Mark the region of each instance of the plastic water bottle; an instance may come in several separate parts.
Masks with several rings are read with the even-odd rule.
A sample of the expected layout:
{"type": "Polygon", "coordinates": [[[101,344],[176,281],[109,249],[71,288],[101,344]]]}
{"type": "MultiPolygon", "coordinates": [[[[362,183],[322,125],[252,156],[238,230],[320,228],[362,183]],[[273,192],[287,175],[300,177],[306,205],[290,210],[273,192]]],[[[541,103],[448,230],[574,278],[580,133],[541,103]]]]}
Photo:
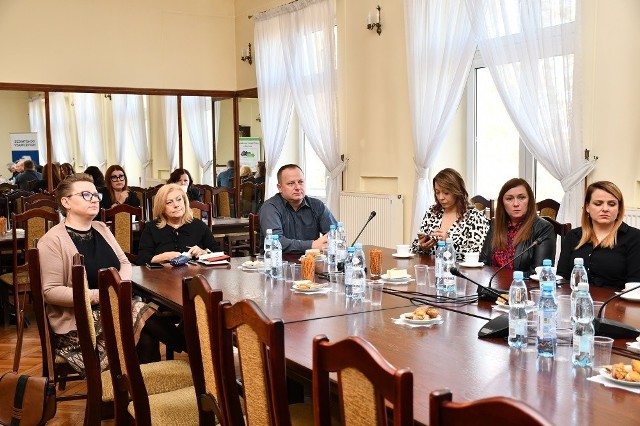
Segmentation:
{"type": "Polygon", "coordinates": [[[551,283],[553,296],[557,303],[556,286],[556,277],[553,271],[552,267],[552,263],[550,259],[543,259],[543,267],[540,273],[539,277],[540,287],[542,288],[544,285],[544,283],[551,283]]]}
{"type": "Polygon", "coordinates": [[[354,246],[355,250],[354,254],[354,258],[352,261],[354,268],[358,266],[358,264],[360,264],[362,269],[366,276],[367,269],[366,264],[366,258],[361,243],[357,242],[354,246]]]}
{"type": "Polygon", "coordinates": [[[557,304],[553,292],[555,285],[555,280],[542,283],[542,292],[538,306],[538,318],[537,351],[539,357],[547,357],[554,358],[556,353],[557,329],[557,304]]]}
{"type": "Polygon", "coordinates": [[[271,254],[272,248],[272,229],[266,229],[266,235],[264,241],[264,257],[263,261],[264,273],[268,278],[271,274],[271,258],[272,252],[271,254]]]}
{"type": "Polygon", "coordinates": [[[583,258],[574,258],[574,266],[569,279],[572,291],[571,296],[571,318],[572,326],[575,322],[576,312],[576,300],[578,296],[578,287],[580,283],[589,283],[586,269],[584,267],[584,263],[583,258]]]}
{"type": "Polygon", "coordinates": [[[351,298],[354,300],[359,300],[363,299],[366,282],[366,274],[363,268],[354,263],[353,268],[351,284],[351,298]]]}
{"type": "Polygon", "coordinates": [[[445,261],[444,256],[445,246],[445,242],[439,240],[437,243],[437,247],[435,255],[435,268],[436,290],[445,290],[444,277],[445,261]]]}
{"type": "Polygon", "coordinates": [[[573,325],[573,353],[572,360],[574,365],[582,367],[592,366],[594,354],[594,335],[595,333],[593,324],[594,314],[594,308],[592,299],[589,293],[589,284],[581,281],[578,286],[575,310],[575,322],[573,325]]]}
{"type": "Polygon", "coordinates": [[[337,244],[337,263],[338,271],[344,271],[344,262],[347,255],[347,250],[346,233],[343,222],[338,222],[337,229],[337,234],[336,238],[337,244]]]}
{"type": "Polygon", "coordinates": [[[444,259],[444,265],[443,278],[445,289],[449,291],[455,290],[456,281],[456,277],[452,274],[451,274],[450,270],[455,267],[456,261],[456,252],[454,247],[452,238],[447,238],[443,255],[444,259]]]}
{"type": "Polygon", "coordinates": [[[353,270],[353,266],[352,259],[355,251],[355,247],[348,247],[347,257],[345,259],[344,270],[345,294],[347,298],[352,298],[352,286],[353,270]]]}
{"type": "Polygon", "coordinates": [[[526,307],[528,299],[526,286],[523,280],[523,271],[514,271],[513,278],[509,292],[509,332],[508,343],[511,348],[527,348],[527,318],[526,307]]]}
{"type": "Polygon", "coordinates": [[[275,234],[272,237],[271,260],[271,277],[275,279],[282,278],[282,248],[281,244],[279,240],[279,235],[275,234]]]}
{"type": "Polygon", "coordinates": [[[328,271],[329,273],[333,273],[337,272],[337,233],[335,224],[330,224],[330,229],[328,233],[328,255],[327,253],[328,271]]]}

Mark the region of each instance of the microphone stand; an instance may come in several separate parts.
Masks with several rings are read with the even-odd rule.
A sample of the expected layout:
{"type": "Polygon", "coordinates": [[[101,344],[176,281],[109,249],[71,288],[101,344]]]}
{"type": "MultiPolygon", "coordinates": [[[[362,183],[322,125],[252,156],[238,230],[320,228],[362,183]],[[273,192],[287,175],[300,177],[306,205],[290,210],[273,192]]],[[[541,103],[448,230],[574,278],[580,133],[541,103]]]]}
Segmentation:
{"type": "Polygon", "coordinates": [[[640,336],[640,329],[630,326],[618,321],[602,318],[604,309],[607,304],[613,300],[614,300],[629,292],[640,289],[636,288],[622,291],[617,294],[615,294],[604,302],[593,322],[596,335],[610,337],[616,339],[620,338],[623,339],[633,339],[640,336]]]}
{"type": "MultiPolygon", "coordinates": [[[[514,263],[513,262],[521,257],[531,249],[540,244],[542,242],[536,238],[533,243],[520,253],[516,256],[509,262],[500,267],[496,271],[491,277],[488,285],[486,288],[492,288],[492,282],[496,275],[501,271],[509,265],[514,263]]],[[[488,296],[486,291],[482,291],[482,286],[478,286],[478,296],[481,298],[485,298],[488,296]]]]}
{"type": "Polygon", "coordinates": [[[458,268],[454,267],[455,268],[450,268],[450,272],[455,276],[462,278],[476,285],[478,289],[478,297],[484,296],[484,298],[490,300],[495,301],[499,298],[503,299],[507,304],[509,300],[502,296],[505,293],[502,293],[498,290],[482,285],[477,282],[461,272],[458,268]]]}
{"type": "Polygon", "coordinates": [[[357,240],[361,235],[367,226],[370,221],[376,216],[376,212],[374,211],[372,211],[368,219],[360,231],[355,238],[351,245],[352,246],[354,246],[357,240]]]}

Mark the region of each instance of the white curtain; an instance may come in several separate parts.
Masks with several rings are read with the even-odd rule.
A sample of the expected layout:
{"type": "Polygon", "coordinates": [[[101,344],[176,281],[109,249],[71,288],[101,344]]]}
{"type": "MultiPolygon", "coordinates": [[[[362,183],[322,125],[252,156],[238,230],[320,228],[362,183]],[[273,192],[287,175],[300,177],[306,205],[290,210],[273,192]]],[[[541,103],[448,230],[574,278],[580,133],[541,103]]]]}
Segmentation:
{"type": "Polygon", "coordinates": [[[127,129],[127,95],[113,94],[112,97],[112,106],[114,130],[115,148],[115,153],[117,164],[124,166],[126,163],[126,151],[127,129]]]}
{"type": "Polygon", "coordinates": [[[265,153],[266,173],[265,197],[269,197],[277,193],[276,164],[281,155],[285,141],[293,106],[291,91],[288,85],[282,48],[279,22],[278,18],[269,11],[255,15],[254,39],[255,43],[255,56],[258,96],[265,153]]]}
{"type": "Polygon", "coordinates": [[[83,93],[74,93],[74,108],[75,112],[79,146],[79,165],[85,168],[91,165],[95,165],[104,172],[106,168],[106,159],[104,151],[103,135],[102,130],[102,111],[101,94],[83,93]]]}
{"type": "Polygon", "coordinates": [[[577,0],[521,0],[517,2],[505,0],[468,0],[467,4],[473,16],[473,28],[478,38],[480,52],[492,76],[502,100],[526,147],[534,156],[554,177],[560,181],[565,192],[558,217],[559,222],[570,222],[575,226],[579,225],[579,216],[583,200],[583,179],[594,169],[594,164],[583,159],[581,127],[581,100],[578,74],[581,70],[580,15],[576,10],[577,0]]]}
{"type": "Polygon", "coordinates": [[[178,122],[177,113],[177,96],[162,96],[163,115],[162,113],[166,139],[166,150],[169,161],[170,171],[177,169],[179,165],[178,146],[178,130],[177,126],[178,122]]]}
{"type": "Polygon", "coordinates": [[[426,210],[433,203],[429,170],[436,158],[453,119],[464,89],[475,50],[475,42],[471,34],[471,28],[463,0],[404,0],[406,47],[409,92],[412,120],[412,129],[415,155],[414,160],[416,171],[416,187],[413,210],[412,227],[412,236],[416,233],[426,210]]]}
{"type": "Polygon", "coordinates": [[[207,120],[206,97],[192,96],[184,96],[182,99],[182,107],[184,112],[184,116],[190,136],[191,143],[199,163],[202,168],[202,184],[213,185],[213,174],[211,168],[213,164],[213,150],[210,132],[208,131],[207,120]]]}
{"type": "Polygon", "coordinates": [[[218,147],[219,137],[220,122],[221,110],[222,103],[219,101],[215,101],[214,103],[213,101],[214,115],[214,131],[215,149],[217,150],[218,147]]]}
{"type": "Polygon", "coordinates": [[[73,165],[73,159],[71,153],[71,145],[72,141],[69,127],[70,119],[66,103],[66,98],[65,93],[52,93],[50,95],[50,114],[51,132],[53,151],[53,156],[52,160],[61,163],[69,163],[73,165]]]}
{"type": "Polygon", "coordinates": [[[327,193],[327,207],[334,212],[339,211],[339,195],[342,188],[341,174],[346,164],[341,159],[338,121],[336,48],[334,35],[335,15],[333,0],[302,0],[288,4],[280,9],[279,21],[285,65],[296,112],[306,136],[309,142],[328,172],[327,193]]]}
{"type": "Polygon", "coordinates": [[[46,134],[45,108],[43,97],[37,97],[37,98],[29,100],[29,111],[30,131],[37,133],[39,159],[39,163],[43,164],[47,163],[46,134]]]}

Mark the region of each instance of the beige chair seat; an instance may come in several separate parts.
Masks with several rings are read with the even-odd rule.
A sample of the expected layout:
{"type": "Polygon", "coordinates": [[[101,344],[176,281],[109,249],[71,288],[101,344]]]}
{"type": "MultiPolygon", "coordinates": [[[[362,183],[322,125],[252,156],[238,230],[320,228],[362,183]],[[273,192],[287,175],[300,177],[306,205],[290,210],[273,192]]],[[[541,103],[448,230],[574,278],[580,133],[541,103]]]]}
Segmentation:
{"type": "MultiPolygon", "coordinates": [[[[189,387],[159,394],[149,395],[149,403],[152,421],[152,425],[165,426],[165,425],[180,426],[198,425],[199,421],[197,401],[194,386],[189,387]]],[[[128,411],[135,419],[135,414],[133,402],[128,405],[128,411]]]]}
{"type": "MultiPolygon", "coordinates": [[[[27,271],[23,272],[19,272],[17,276],[19,285],[24,285],[29,284],[29,275],[27,271]]],[[[1,274],[0,278],[3,282],[9,285],[14,285],[13,280],[13,273],[6,273],[2,275],[1,274]]]]}
{"type": "MultiPolygon", "coordinates": [[[[141,371],[149,394],[154,394],[168,392],[183,388],[193,386],[193,382],[190,367],[188,362],[184,360],[169,360],[145,364],[141,364],[141,371]]],[[[102,385],[102,401],[114,401],[113,388],[109,369],[101,373],[102,385]]]]}

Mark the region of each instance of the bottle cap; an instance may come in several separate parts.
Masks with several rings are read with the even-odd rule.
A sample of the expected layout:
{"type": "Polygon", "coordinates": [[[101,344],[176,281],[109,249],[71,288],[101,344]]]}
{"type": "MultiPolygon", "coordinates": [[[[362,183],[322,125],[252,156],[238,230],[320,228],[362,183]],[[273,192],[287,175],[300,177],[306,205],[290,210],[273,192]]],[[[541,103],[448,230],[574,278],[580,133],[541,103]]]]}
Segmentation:
{"type": "Polygon", "coordinates": [[[267,233],[271,233],[274,231],[271,229],[267,229],[266,231],[267,233]]]}
{"type": "Polygon", "coordinates": [[[589,291],[589,284],[585,282],[582,282],[578,283],[578,291],[589,291]]]}
{"type": "Polygon", "coordinates": [[[554,285],[554,284],[555,283],[546,281],[542,283],[542,290],[545,291],[553,291],[554,285]]]}
{"type": "Polygon", "coordinates": [[[272,239],[275,240],[279,240],[279,236],[278,234],[274,234],[273,236],[272,234],[272,239]]]}
{"type": "Polygon", "coordinates": [[[575,258],[574,261],[574,265],[583,265],[584,263],[584,262],[583,258],[575,258]]]}
{"type": "Polygon", "coordinates": [[[357,249],[362,249],[362,243],[358,242],[356,242],[354,246],[356,250],[357,249]]]}
{"type": "Polygon", "coordinates": [[[437,243],[438,246],[441,247],[445,246],[445,242],[441,240],[440,239],[437,243]]]}
{"type": "Polygon", "coordinates": [[[355,247],[351,246],[352,247],[348,247],[348,252],[351,253],[355,252],[355,247]]]}
{"type": "Polygon", "coordinates": [[[332,224],[330,226],[330,230],[334,230],[336,229],[336,225],[332,224]]]}
{"type": "Polygon", "coordinates": [[[513,279],[516,280],[523,280],[523,272],[521,271],[514,271],[513,274],[513,279]]]}
{"type": "Polygon", "coordinates": [[[551,266],[552,264],[551,260],[549,259],[544,259],[543,262],[543,266],[551,266]]]}
{"type": "Polygon", "coordinates": [[[343,227],[344,225],[344,223],[342,222],[338,222],[337,225],[339,227],[343,227]]]}

